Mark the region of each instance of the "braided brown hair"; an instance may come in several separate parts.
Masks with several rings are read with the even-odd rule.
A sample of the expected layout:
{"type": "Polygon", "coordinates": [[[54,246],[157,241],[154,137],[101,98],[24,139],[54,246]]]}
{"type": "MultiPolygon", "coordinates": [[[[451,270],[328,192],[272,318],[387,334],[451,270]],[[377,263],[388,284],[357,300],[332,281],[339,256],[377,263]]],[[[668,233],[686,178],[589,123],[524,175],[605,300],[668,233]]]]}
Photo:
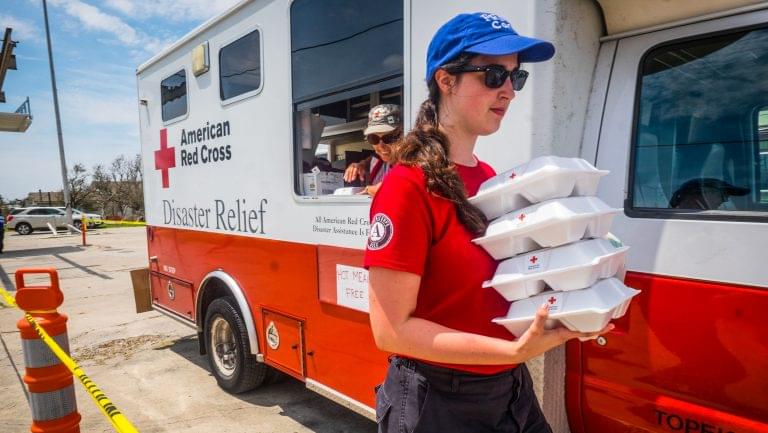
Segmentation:
{"type": "MultiPolygon", "coordinates": [[[[488,223],[483,213],[468,201],[466,190],[453,162],[448,158],[450,143],[449,138],[439,130],[439,113],[440,91],[434,76],[428,81],[429,97],[422,103],[413,128],[393,150],[393,163],[420,167],[425,175],[427,190],[452,202],[455,206],[459,220],[474,235],[483,235],[488,223]]],[[[455,60],[441,66],[448,71],[468,65],[474,55],[464,53],[455,60]]]]}

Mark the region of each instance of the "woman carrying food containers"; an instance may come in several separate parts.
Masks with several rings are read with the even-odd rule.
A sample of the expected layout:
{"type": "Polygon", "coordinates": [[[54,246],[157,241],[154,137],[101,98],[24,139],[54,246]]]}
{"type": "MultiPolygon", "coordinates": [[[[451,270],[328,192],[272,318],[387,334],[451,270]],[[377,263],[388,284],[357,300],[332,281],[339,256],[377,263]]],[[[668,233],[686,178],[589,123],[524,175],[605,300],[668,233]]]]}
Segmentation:
{"type": "Polygon", "coordinates": [[[458,14],[438,30],[428,48],[426,77],[430,97],[422,104],[413,129],[394,151],[394,165],[372,202],[370,235],[364,261],[370,272],[370,321],[378,348],[394,353],[385,381],[377,391],[376,413],[380,432],[552,432],[538,405],[524,362],[574,338],[591,338],[611,330],[612,324],[595,333],[575,332],[562,327],[548,330],[543,327],[548,316],[546,305],[541,306],[529,328],[518,338],[491,320],[506,314],[510,304],[498,292],[481,288],[484,281],[492,279],[498,263],[471,239],[482,236],[488,224],[482,212],[468,202],[467,197],[476,194],[482,182],[496,175],[492,168],[474,157],[476,138],[496,132],[516,91],[521,90],[528,75],[519,64],[549,60],[555,53],[552,43],[518,35],[506,20],[490,13],[458,14]]]}

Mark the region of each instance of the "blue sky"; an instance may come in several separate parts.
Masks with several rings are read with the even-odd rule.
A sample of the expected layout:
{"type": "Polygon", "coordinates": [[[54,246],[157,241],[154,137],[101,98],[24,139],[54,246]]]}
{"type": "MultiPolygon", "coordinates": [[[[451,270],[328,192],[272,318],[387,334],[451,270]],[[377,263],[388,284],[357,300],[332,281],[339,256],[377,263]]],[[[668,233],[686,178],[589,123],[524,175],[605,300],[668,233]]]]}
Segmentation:
{"type": "MultiPolygon", "coordinates": [[[[48,10],[67,164],[83,163],[89,170],[97,163],[109,164],[117,155],[132,156],[140,152],[135,72],[137,66],[203,22],[239,1],[232,0],[48,0],[48,10]]],[[[31,126],[24,134],[0,132],[0,193],[6,200],[25,197],[29,191],[61,190],[58,147],[43,17],[42,0],[0,0],[0,31],[12,26],[18,70],[8,71],[3,87],[7,102],[0,105],[0,111],[13,111],[29,97],[34,118],[31,126]]]]}

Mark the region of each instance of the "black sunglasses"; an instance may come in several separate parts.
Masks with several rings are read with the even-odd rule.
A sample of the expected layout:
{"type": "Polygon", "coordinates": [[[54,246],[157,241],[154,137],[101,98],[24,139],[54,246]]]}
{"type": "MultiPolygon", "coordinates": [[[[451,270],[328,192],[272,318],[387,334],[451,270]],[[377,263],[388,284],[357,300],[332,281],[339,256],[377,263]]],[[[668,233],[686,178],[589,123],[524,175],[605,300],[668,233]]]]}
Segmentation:
{"type": "Polygon", "coordinates": [[[511,80],[514,91],[520,91],[524,86],[529,74],[527,71],[518,69],[511,71],[506,70],[503,66],[495,64],[483,66],[475,66],[469,65],[458,68],[453,68],[447,71],[454,73],[481,72],[485,72],[485,85],[490,88],[495,89],[501,87],[508,77],[511,80]]]}
{"type": "Polygon", "coordinates": [[[381,137],[375,134],[370,134],[366,136],[366,140],[372,145],[377,145],[381,143],[388,145],[395,143],[400,137],[400,132],[396,132],[381,136],[381,137]]]}

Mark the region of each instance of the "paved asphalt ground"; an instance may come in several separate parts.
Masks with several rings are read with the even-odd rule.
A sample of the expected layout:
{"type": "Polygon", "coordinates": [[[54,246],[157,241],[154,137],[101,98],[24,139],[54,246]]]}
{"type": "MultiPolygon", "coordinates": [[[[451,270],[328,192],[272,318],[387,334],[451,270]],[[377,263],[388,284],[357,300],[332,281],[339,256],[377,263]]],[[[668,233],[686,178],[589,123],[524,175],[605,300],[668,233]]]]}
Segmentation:
{"type": "MultiPolygon", "coordinates": [[[[375,432],[375,424],[307,390],[302,382],[286,377],[281,381],[235,397],[222,391],[208,371],[207,359],[198,354],[196,333],[191,329],[155,312],[135,314],[129,270],[147,266],[147,258],[144,227],[96,230],[88,239],[89,247],[80,247],[80,237],[55,236],[45,232],[22,236],[6,232],[4,254],[0,255],[0,285],[12,290],[14,270],[24,267],[53,267],[58,270],[65,299],[59,311],[69,316],[68,328],[71,352],[89,376],[141,432],[218,432],[321,432],[375,432]]],[[[16,323],[22,316],[19,310],[0,305],[0,433],[29,432],[31,414],[21,379],[24,373],[24,362],[16,323]]],[[[82,416],[81,432],[109,432],[114,431],[80,384],[76,381],[77,406],[82,416]]]]}

